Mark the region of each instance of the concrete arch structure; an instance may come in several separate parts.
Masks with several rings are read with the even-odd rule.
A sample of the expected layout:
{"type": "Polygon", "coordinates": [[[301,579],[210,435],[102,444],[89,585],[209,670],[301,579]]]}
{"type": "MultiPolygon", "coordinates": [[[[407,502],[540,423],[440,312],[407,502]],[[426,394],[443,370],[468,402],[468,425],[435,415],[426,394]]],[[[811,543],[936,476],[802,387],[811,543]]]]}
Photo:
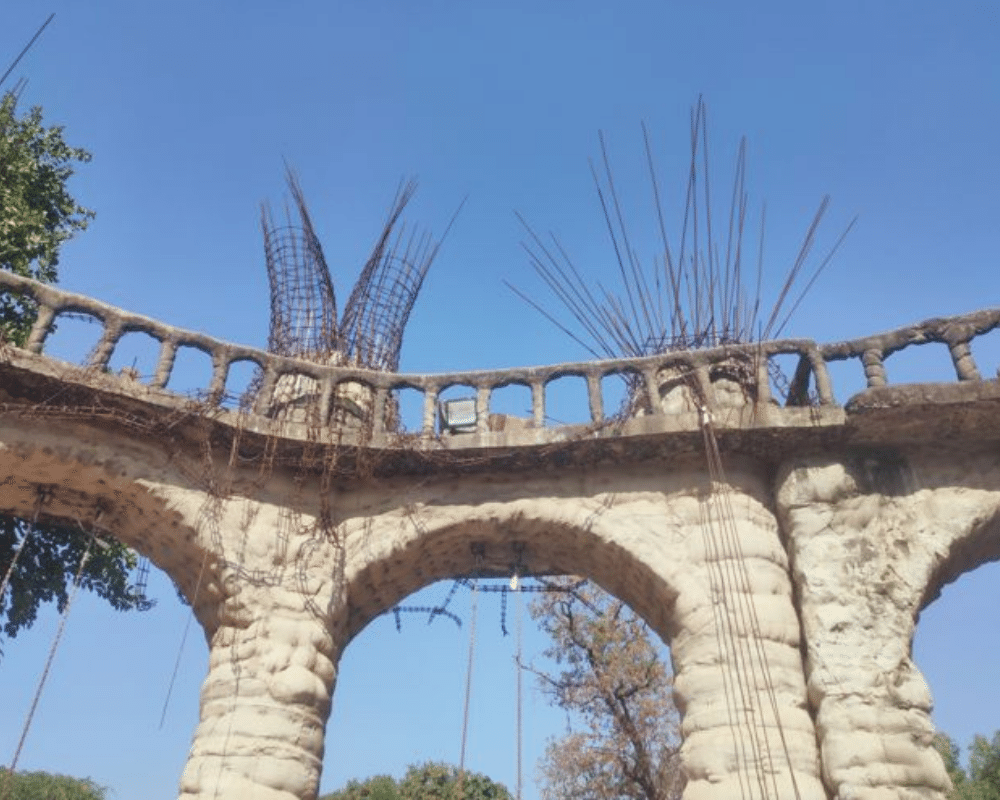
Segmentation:
{"type": "Polygon", "coordinates": [[[845,800],[943,800],[948,780],[931,744],[930,693],[909,655],[915,619],[943,582],[1000,553],[1000,381],[981,380],[971,353],[974,337],[1000,326],[1000,310],[929,322],[888,334],[822,347],[803,340],[632,359],[452,375],[395,375],[295,361],[216,341],[0,272],[0,287],[28,294],[39,304],[39,317],[25,348],[0,348],[0,512],[73,522],[118,536],[166,570],[190,600],[211,650],[198,727],[179,789],[184,800],[315,800],[340,653],[365,623],[416,588],[437,579],[481,571],[507,574],[519,558],[525,573],[576,572],[591,578],[630,604],[670,644],[681,710],[687,800],[769,796],[845,800]],[[884,359],[904,347],[929,341],[948,343],[958,383],[887,386],[884,359]],[[81,370],[42,353],[49,325],[66,310],[88,312],[106,326],[92,365],[81,370]],[[124,331],[144,330],[163,344],[157,370],[149,384],[107,373],[108,360],[124,331]],[[633,375],[637,390],[659,400],[664,373],[685,378],[676,402],[639,403],[644,413],[621,418],[604,414],[600,382],[608,375],[633,375]],[[554,376],[582,375],[591,424],[546,428],[545,386],[554,376]],[[164,390],[179,346],[199,348],[212,357],[213,377],[203,400],[195,402],[164,390]],[[250,359],[265,371],[252,412],[238,413],[220,406],[230,364],[250,359]],[[513,383],[531,387],[532,419],[506,430],[490,428],[490,394],[513,383]],[[456,383],[474,388],[475,424],[457,432],[437,423],[439,392],[456,383]],[[862,362],[869,387],[843,406],[835,402],[825,363],[846,357],[862,362]],[[364,424],[329,427],[344,382],[371,388],[364,424]],[[401,386],[424,393],[419,431],[389,429],[394,394],[401,386]],[[315,381],[314,404],[282,419],[276,390],[288,375],[315,381]],[[770,397],[768,361],[792,353],[800,358],[785,407],[770,397]],[[739,380],[758,381],[746,392],[722,368],[735,360],[745,365],[739,380]],[[769,754],[744,746],[750,739],[768,742],[769,754]],[[720,462],[709,469],[706,454],[717,444],[720,462]]]}
{"type": "MultiPolygon", "coordinates": [[[[374,507],[374,499],[364,503],[365,513],[345,528],[348,569],[346,639],[408,594],[438,579],[474,574],[510,575],[516,568],[530,574],[583,574],[632,606],[671,647],[683,721],[689,784],[686,797],[739,796],[742,777],[731,731],[732,714],[724,699],[723,672],[737,666],[719,659],[713,618],[710,570],[714,555],[706,546],[704,523],[710,493],[727,491],[740,509],[739,529],[745,558],[752,563],[750,592],[765,619],[761,645],[768,651],[772,677],[801,797],[826,797],[819,780],[814,728],[808,713],[800,666],[800,640],[784,553],[768,498],[769,488],[760,465],[751,461],[731,464],[728,487],[708,486],[701,457],[684,455],[665,470],[659,464],[631,470],[625,476],[618,468],[564,470],[558,480],[546,475],[522,475],[507,481],[426,482],[415,488],[389,485],[384,513],[374,507]]],[[[791,795],[792,787],[781,752],[774,752],[775,782],[791,795]]]]}

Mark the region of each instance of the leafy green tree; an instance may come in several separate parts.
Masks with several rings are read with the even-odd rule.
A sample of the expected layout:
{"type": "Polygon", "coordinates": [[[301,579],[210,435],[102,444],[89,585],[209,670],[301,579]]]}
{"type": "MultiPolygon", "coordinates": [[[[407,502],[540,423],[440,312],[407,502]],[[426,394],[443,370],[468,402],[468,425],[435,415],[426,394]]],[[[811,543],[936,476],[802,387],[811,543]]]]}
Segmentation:
{"type": "Polygon", "coordinates": [[[960,749],[955,742],[944,734],[938,733],[933,744],[941,755],[954,787],[949,796],[952,800],[1000,800],[1000,731],[996,731],[991,740],[979,734],[975,736],[969,748],[969,769],[967,774],[960,764],[960,749]]]}
{"type": "MultiPolygon", "coordinates": [[[[88,162],[92,156],[85,150],[69,146],[63,139],[63,130],[60,126],[45,127],[42,122],[42,109],[36,106],[19,118],[15,93],[7,92],[0,99],[0,267],[20,275],[47,282],[56,281],[60,246],[78,232],[86,228],[95,213],[77,203],[69,193],[67,183],[74,171],[75,164],[88,162]]],[[[0,299],[0,331],[5,339],[16,344],[23,343],[34,319],[34,309],[23,299],[9,296],[0,299]]]]}
{"type": "Polygon", "coordinates": [[[352,779],[340,790],[323,796],[320,800],[402,800],[395,779],[387,775],[377,775],[369,778],[362,782],[352,779]]]}
{"type": "Polygon", "coordinates": [[[32,772],[11,772],[0,768],[0,796],[6,800],[106,800],[107,789],[98,785],[89,779],[82,779],[40,771],[32,772]]]}
{"type": "Polygon", "coordinates": [[[416,765],[411,765],[404,776],[398,782],[389,776],[383,775],[371,777],[362,782],[351,780],[344,788],[324,796],[319,800],[512,800],[510,792],[501,784],[480,773],[468,772],[462,774],[456,766],[430,761],[416,765]]]}
{"type": "Polygon", "coordinates": [[[591,584],[574,587],[567,580],[564,591],[539,594],[530,611],[552,643],[546,654],[560,669],[554,672],[533,669],[551,702],[566,712],[571,732],[550,742],[540,764],[544,800],[669,800],[679,798],[685,784],[679,758],[679,718],[674,703],[669,671],[653,641],[654,634],[627,606],[591,584]]]}
{"type": "MultiPolygon", "coordinates": [[[[0,268],[45,282],[56,281],[60,246],[85,227],[94,214],[72,198],[66,186],[76,164],[90,161],[90,153],[65,143],[61,126],[44,126],[39,106],[19,116],[16,96],[9,91],[0,98],[0,268]]],[[[54,600],[62,611],[68,600],[70,586],[80,566],[89,538],[78,530],[0,517],[0,580],[7,584],[0,600],[0,622],[4,636],[14,637],[20,629],[32,625],[42,604],[54,600]],[[15,555],[23,543],[23,548],[15,561],[15,555]]],[[[135,554],[113,539],[92,548],[81,578],[81,586],[95,592],[119,610],[144,607],[148,602],[131,589],[129,575],[135,564],[135,554]]],[[[0,297],[0,340],[23,346],[37,312],[29,299],[3,293],[0,297]]]]}
{"type": "Polygon", "coordinates": [[[409,768],[399,784],[401,800],[512,800],[511,794],[505,786],[492,780],[481,773],[467,772],[462,775],[457,767],[439,762],[427,762],[420,765],[414,765],[409,768]]]}
{"type": "Polygon", "coordinates": [[[966,780],[966,774],[960,763],[960,748],[957,743],[940,730],[935,736],[933,746],[941,756],[950,779],[956,789],[962,786],[966,780]]]}
{"type": "Polygon", "coordinates": [[[969,780],[966,786],[975,789],[975,793],[966,794],[959,797],[977,800],[1000,800],[1000,731],[996,731],[990,740],[981,735],[976,735],[969,749],[969,780]]]}

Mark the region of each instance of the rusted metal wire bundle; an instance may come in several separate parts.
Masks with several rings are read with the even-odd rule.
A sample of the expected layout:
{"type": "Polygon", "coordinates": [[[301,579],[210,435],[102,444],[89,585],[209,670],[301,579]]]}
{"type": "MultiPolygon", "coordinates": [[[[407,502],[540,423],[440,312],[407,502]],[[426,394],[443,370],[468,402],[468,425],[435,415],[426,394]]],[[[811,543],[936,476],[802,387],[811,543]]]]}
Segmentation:
{"type": "Polygon", "coordinates": [[[295,175],[290,169],[287,174],[287,183],[300,219],[298,226],[293,222],[290,208],[285,207],[285,225],[277,225],[267,204],[262,205],[261,220],[270,288],[271,320],[268,349],[276,354],[327,362],[337,351],[337,311],[334,287],[319,240],[315,233],[302,191],[295,175]]]}
{"type": "Polygon", "coordinates": [[[406,226],[401,217],[417,188],[412,179],[399,185],[380,235],[353,288],[339,320],[333,281],[309,214],[301,187],[292,169],[287,170],[287,183],[300,221],[294,223],[291,210],[286,206],[284,225],[277,225],[268,204],[263,205],[261,218],[271,297],[271,325],[268,348],[273,352],[320,362],[359,366],[382,371],[396,371],[406,325],[423,280],[441,245],[428,232],[406,226]]]}

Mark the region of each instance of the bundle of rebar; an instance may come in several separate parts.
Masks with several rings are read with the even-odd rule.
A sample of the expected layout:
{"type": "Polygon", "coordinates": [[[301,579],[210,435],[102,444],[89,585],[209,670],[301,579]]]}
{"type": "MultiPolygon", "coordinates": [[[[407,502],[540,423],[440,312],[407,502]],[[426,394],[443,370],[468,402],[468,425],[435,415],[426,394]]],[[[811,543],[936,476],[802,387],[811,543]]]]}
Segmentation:
{"type": "Polygon", "coordinates": [[[286,204],[284,225],[277,225],[268,204],[263,204],[261,217],[271,298],[271,323],[268,348],[273,352],[323,363],[348,364],[383,371],[397,370],[405,328],[421,286],[440,245],[428,232],[408,227],[401,218],[417,187],[413,180],[399,184],[381,233],[352,290],[339,319],[334,284],[296,175],[288,168],[287,182],[298,217],[297,223],[286,204]]]}
{"type": "Polygon", "coordinates": [[[651,262],[643,262],[632,243],[604,136],[600,134],[600,165],[589,165],[615,256],[620,289],[612,290],[582,274],[554,233],[544,239],[519,215],[529,239],[523,245],[537,274],[577,324],[567,323],[516,286],[511,289],[596,357],[644,356],[667,351],[760,341],[779,337],[801,301],[836,252],[854,221],[847,227],[792,300],[792,291],[800,282],[815,243],[816,233],[830,200],[823,197],[775,301],[766,312],[762,309],[763,247],[765,211],[760,212],[760,242],[755,256],[746,252],[744,235],[749,222],[749,196],[746,189],[746,139],[738,147],[724,240],[718,241],[709,176],[709,156],[706,107],[701,98],[691,112],[689,169],[679,241],[674,247],[668,239],[660,188],[648,131],[642,126],[645,156],[661,250],[651,262]]]}

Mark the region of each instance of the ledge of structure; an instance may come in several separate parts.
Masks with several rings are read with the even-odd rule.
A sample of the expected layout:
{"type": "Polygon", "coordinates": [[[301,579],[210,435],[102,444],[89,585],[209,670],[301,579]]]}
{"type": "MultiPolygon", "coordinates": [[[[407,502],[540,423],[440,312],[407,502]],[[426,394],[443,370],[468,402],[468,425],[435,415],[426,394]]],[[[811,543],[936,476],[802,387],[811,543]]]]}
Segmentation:
{"type": "MultiPolygon", "coordinates": [[[[240,457],[248,461],[272,445],[281,462],[296,463],[305,449],[337,448],[337,472],[346,476],[493,471],[644,461],[701,452],[704,443],[697,413],[655,414],[609,421],[599,425],[574,425],[424,436],[407,433],[387,433],[363,438],[363,433],[278,421],[249,413],[224,409],[110,373],[76,366],[8,347],[0,366],[0,413],[71,418],[98,427],[127,425],[135,434],[153,437],[167,424],[174,435],[204,438],[206,430],[214,444],[229,447],[237,438],[240,457]]],[[[791,453],[823,452],[845,444],[890,445],[974,437],[980,440],[1000,413],[1000,381],[905,385],[865,390],[845,406],[781,407],[769,403],[713,411],[714,432],[725,451],[776,463],[791,453]]]]}

